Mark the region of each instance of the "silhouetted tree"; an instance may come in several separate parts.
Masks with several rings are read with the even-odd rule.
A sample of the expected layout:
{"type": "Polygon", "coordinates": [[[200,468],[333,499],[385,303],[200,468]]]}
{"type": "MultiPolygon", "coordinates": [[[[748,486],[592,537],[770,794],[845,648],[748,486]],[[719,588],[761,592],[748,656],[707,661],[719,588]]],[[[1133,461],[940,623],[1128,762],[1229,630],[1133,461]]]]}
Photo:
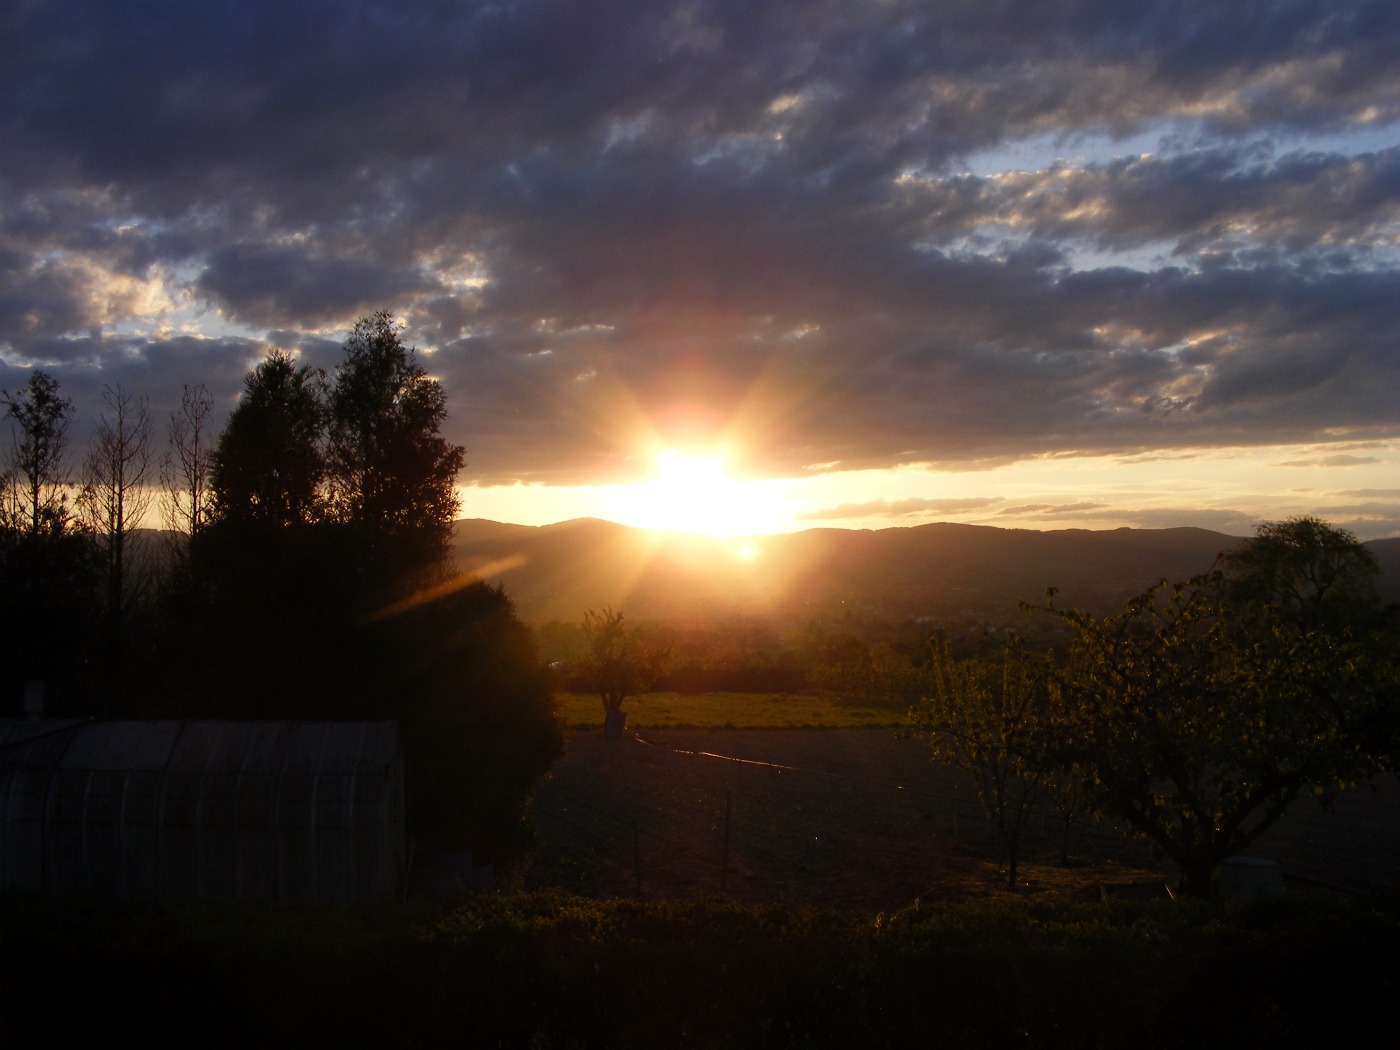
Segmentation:
{"type": "Polygon", "coordinates": [[[525,813],[530,788],[562,754],[563,738],[553,710],[551,676],[542,662],[529,628],[517,618],[512,603],[502,590],[477,581],[459,580],[458,585],[441,588],[433,597],[381,615],[361,637],[363,648],[378,650],[378,656],[361,666],[372,696],[368,714],[402,720],[410,831],[428,848],[472,848],[477,855],[507,861],[530,842],[525,813]]]}
{"type": "Polygon", "coordinates": [[[1050,761],[1079,773],[1092,802],[1150,840],[1180,867],[1180,891],[1189,895],[1206,895],[1219,864],[1260,837],[1305,789],[1325,801],[1332,790],[1390,767],[1394,759],[1381,735],[1392,721],[1396,700],[1392,668],[1341,619],[1321,624],[1290,615],[1292,604],[1254,599],[1271,591],[1263,582],[1212,572],[1175,585],[1160,584],[1130,601],[1121,614],[1101,618],[1074,610],[1049,610],[1073,632],[1068,654],[1050,676],[1062,737],[1050,761]]]}
{"type": "Polygon", "coordinates": [[[574,677],[585,687],[598,694],[604,707],[606,731],[613,736],[620,732],[619,714],[626,699],[649,688],[664,666],[667,653],[649,640],[644,632],[626,623],[623,612],[605,608],[600,612],[586,611],[582,626],[582,647],[573,660],[574,677]]]}
{"type": "Polygon", "coordinates": [[[174,581],[165,601],[167,613],[179,612],[165,643],[171,668],[184,666],[187,680],[200,664],[220,668],[217,674],[200,679],[206,702],[219,713],[251,717],[278,717],[309,708],[312,700],[335,690],[334,655],[346,643],[347,593],[339,589],[344,567],[332,563],[318,525],[324,520],[324,460],[325,391],[322,373],[298,364],[282,350],[273,350],[245,377],[244,390],[209,456],[211,512],[202,530],[190,538],[190,562],[174,581]]]}
{"type": "Polygon", "coordinates": [[[245,379],[244,393],[220,435],[209,465],[215,519],[239,525],[251,524],[284,527],[307,525],[322,516],[322,485],[326,470],[323,436],[326,417],[323,376],[306,365],[299,368],[287,354],[275,349],[245,379]]]}
{"type": "Polygon", "coordinates": [[[441,387],[416,365],[385,312],[357,324],[331,384],[276,350],[252,372],[211,460],[214,514],[192,538],[189,583],[166,600],[184,625],[172,633],[166,697],[178,697],[181,681],[198,680],[206,702],[224,715],[267,718],[398,719],[404,728],[409,825],[422,844],[471,849],[500,860],[519,849],[527,788],[558,756],[562,741],[553,717],[549,680],[529,633],[502,592],[451,574],[448,561],[462,451],[438,433],[447,411],[441,387]]]}
{"type": "Polygon", "coordinates": [[[119,704],[124,684],[123,649],[132,607],[143,599],[152,568],[148,561],[133,570],[133,533],[140,526],[154,494],[150,486],[152,423],[145,399],[109,385],[101,395],[106,410],[100,416],[82,468],[82,485],[76,505],[83,528],[93,536],[104,569],[107,646],[109,703],[119,704]]]}
{"type": "Polygon", "coordinates": [[[1055,729],[1048,697],[1048,682],[1041,663],[1012,642],[1005,646],[999,663],[975,658],[956,661],[946,640],[935,639],[930,642],[931,661],[927,670],[925,695],[909,710],[909,733],[930,746],[931,760],[968,771],[974,779],[984,810],[1002,842],[1007,860],[1008,887],[1016,889],[1021,839],[1040,799],[1050,792],[1052,773],[1044,757],[1055,729]]]}
{"type": "Polygon", "coordinates": [[[61,394],[57,380],[37,370],[19,391],[2,395],[11,430],[11,446],[7,451],[0,503],[0,688],[6,707],[15,712],[26,681],[45,682],[49,712],[80,713],[79,685],[88,673],[93,632],[99,603],[91,543],[72,521],[67,491],[70,476],[66,440],[73,407],[61,394]]]}
{"type": "Polygon", "coordinates": [[[201,531],[212,515],[214,508],[214,494],[211,475],[215,436],[210,427],[214,403],[206,388],[201,384],[193,386],[186,384],[183,388],[180,408],[167,421],[167,449],[162,460],[160,473],[165,495],[165,516],[167,527],[186,542],[201,531]]]}
{"type": "Polygon", "coordinates": [[[345,345],[345,360],[338,366],[329,399],[328,472],[330,502],[334,516],[352,535],[363,583],[372,592],[412,588],[443,572],[450,552],[452,529],[459,507],[455,484],[464,461],[465,450],[440,436],[448,409],[443,388],[416,363],[414,349],[405,346],[389,312],[383,311],[358,322],[345,345]]]}
{"type": "Polygon", "coordinates": [[[1375,585],[1380,569],[1373,554],[1351,533],[1309,515],[1259,525],[1254,537],[1222,555],[1222,568],[1235,606],[1273,608],[1286,619],[1305,627],[1354,623],[1373,614],[1380,603],[1375,585]]]}
{"type": "Polygon", "coordinates": [[[7,419],[11,421],[12,445],[7,460],[4,514],[8,527],[33,535],[62,533],[68,524],[69,514],[66,487],[69,477],[67,462],[67,432],[72,416],[72,401],[60,395],[58,382],[45,372],[35,370],[20,391],[3,393],[7,419]]]}

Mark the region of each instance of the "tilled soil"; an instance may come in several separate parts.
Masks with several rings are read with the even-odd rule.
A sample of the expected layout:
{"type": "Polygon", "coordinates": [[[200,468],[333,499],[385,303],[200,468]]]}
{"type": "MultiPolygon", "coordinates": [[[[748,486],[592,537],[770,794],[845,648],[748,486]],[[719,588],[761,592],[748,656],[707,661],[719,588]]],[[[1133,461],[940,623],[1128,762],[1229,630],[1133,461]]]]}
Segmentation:
{"type": "MultiPolygon", "coordinates": [[[[966,773],[930,764],[922,746],[885,730],[644,730],[613,741],[583,730],[570,735],[566,756],[537,790],[531,809],[540,842],[523,882],[530,888],[552,887],[589,896],[684,897],[715,893],[750,902],[797,901],[820,905],[897,909],[921,900],[963,900],[1008,891],[1001,852],[966,773]]],[[[1308,799],[1296,803],[1287,819],[1249,852],[1281,861],[1292,885],[1367,891],[1400,889],[1400,784],[1393,777],[1378,790],[1344,795],[1329,814],[1308,799]]],[[[1034,822],[1025,842],[1017,893],[1092,899],[1108,893],[1159,892],[1173,873],[1143,845],[1104,825],[1071,828],[1066,863],[1061,863],[1062,826],[1051,812],[1034,822]]]]}
{"type": "MultiPolygon", "coordinates": [[[[917,898],[960,899],[998,891],[1005,883],[998,852],[969,779],[957,771],[930,765],[920,746],[883,730],[645,730],[617,741],[581,731],[572,736],[566,757],[537,790],[531,811],[541,842],[527,880],[533,887],[550,885],[585,895],[667,897],[719,894],[754,902],[783,900],[889,909],[907,906],[917,898]]],[[[1083,877],[1132,882],[1152,875],[1146,850],[1113,834],[1074,835],[1083,877]],[[1086,842],[1095,873],[1082,871],[1086,842]]],[[[1022,872],[1029,889],[1046,889],[1046,873],[1033,863],[1022,872]]],[[[1037,834],[1033,845],[1037,858],[1049,844],[1037,834]]],[[[1057,871],[1049,882],[1065,882],[1057,871]]]]}

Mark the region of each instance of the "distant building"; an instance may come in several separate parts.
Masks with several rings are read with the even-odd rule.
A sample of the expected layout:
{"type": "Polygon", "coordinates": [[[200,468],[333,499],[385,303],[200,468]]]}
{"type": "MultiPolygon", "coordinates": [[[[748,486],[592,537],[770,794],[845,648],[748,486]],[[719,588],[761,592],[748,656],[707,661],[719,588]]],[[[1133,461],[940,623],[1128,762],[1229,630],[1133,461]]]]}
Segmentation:
{"type": "Polygon", "coordinates": [[[172,900],[233,898],[338,902],[397,893],[403,885],[405,851],[403,765],[398,724],[391,722],[329,723],[293,722],[0,720],[0,887],[124,899],[172,900]]]}

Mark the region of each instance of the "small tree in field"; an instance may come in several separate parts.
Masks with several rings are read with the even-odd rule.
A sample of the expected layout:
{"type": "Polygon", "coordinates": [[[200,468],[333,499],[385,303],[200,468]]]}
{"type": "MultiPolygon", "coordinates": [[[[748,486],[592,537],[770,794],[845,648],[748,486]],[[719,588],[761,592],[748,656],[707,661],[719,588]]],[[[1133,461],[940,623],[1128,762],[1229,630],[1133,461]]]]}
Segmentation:
{"type": "Polygon", "coordinates": [[[583,648],[576,661],[575,670],[580,680],[599,695],[604,707],[607,731],[611,734],[620,731],[618,717],[625,699],[647,689],[659,674],[665,655],[634,627],[626,625],[623,612],[605,608],[600,612],[586,611],[583,622],[583,648]]]}
{"type": "Polygon", "coordinates": [[[978,659],[954,660],[949,643],[936,639],[930,643],[932,654],[925,694],[909,712],[909,733],[929,745],[932,761],[963,769],[973,776],[987,816],[1002,842],[1007,861],[1008,887],[1016,888],[1021,837],[1038,803],[1051,786],[1043,759],[1050,729],[1045,677],[1037,663],[1012,642],[1005,646],[1000,663],[978,659]]]}

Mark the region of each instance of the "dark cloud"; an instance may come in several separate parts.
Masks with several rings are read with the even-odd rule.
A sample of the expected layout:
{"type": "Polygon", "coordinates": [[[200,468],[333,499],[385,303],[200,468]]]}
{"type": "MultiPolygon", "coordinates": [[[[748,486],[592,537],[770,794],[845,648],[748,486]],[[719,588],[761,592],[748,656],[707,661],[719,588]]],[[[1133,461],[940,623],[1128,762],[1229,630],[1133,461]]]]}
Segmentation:
{"type": "Polygon", "coordinates": [[[352,255],[322,256],[273,246],[234,244],[212,253],[207,267],[194,283],[195,291],[218,305],[225,315],[235,320],[285,324],[298,322],[317,325],[350,315],[372,313],[377,303],[411,300],[435,283],[414,272],[389,269],[374,260],[352,255]]]}
{"type": "Polygon", "coordinates": [[[451,397],[453,437],[469,448],[467,480],[572,482],[627,475],[644,428],[677,437],[736,432],[756,457],[749,469],[777,474],[928,462],[955,469],[1031,456],[1306,441],[1396,433],[1400,315],[1400,152],[1392,145],[1400,113],[1400,8],[1389,0],[1260,2],[778,2],[438,4],[215,0],[185,5],[31,0],[0,12],[7,57],[0,90],[0,356],[10,369],[40,364],[85,398],[114,376],[168,411],[183,382],[203,382],[231,404],[244,368],[272,344],[328,369],[356,316],[392,307],[451,397]],[[1023,165],[998,156],[1026,143],[1050,143],[1063,159],[1023,165]]]}
{"type": "Polygon", "coordinates": [[[1350,262],[1362,264],[1391,246],[1400,213],[1400,148],[1354,156],[1296,151],[1277,158],[1267,143],[1224,144],[1179,155],[1145,155],[1079,166],[1062,160],[1045,169],[981,177],[911,177],[903,183],[907,206],[924,211],[919,227],[928,239],[950,243],[992,223],[1026,231],[1035,239],[1077,238],[1099,249],[1116,250],[1157,243],[1179,255],[1232,251],[1243,246],[1273,246],[1291,253],[1316,249],[1320,260],[1344,247],[1350,262]]]}

